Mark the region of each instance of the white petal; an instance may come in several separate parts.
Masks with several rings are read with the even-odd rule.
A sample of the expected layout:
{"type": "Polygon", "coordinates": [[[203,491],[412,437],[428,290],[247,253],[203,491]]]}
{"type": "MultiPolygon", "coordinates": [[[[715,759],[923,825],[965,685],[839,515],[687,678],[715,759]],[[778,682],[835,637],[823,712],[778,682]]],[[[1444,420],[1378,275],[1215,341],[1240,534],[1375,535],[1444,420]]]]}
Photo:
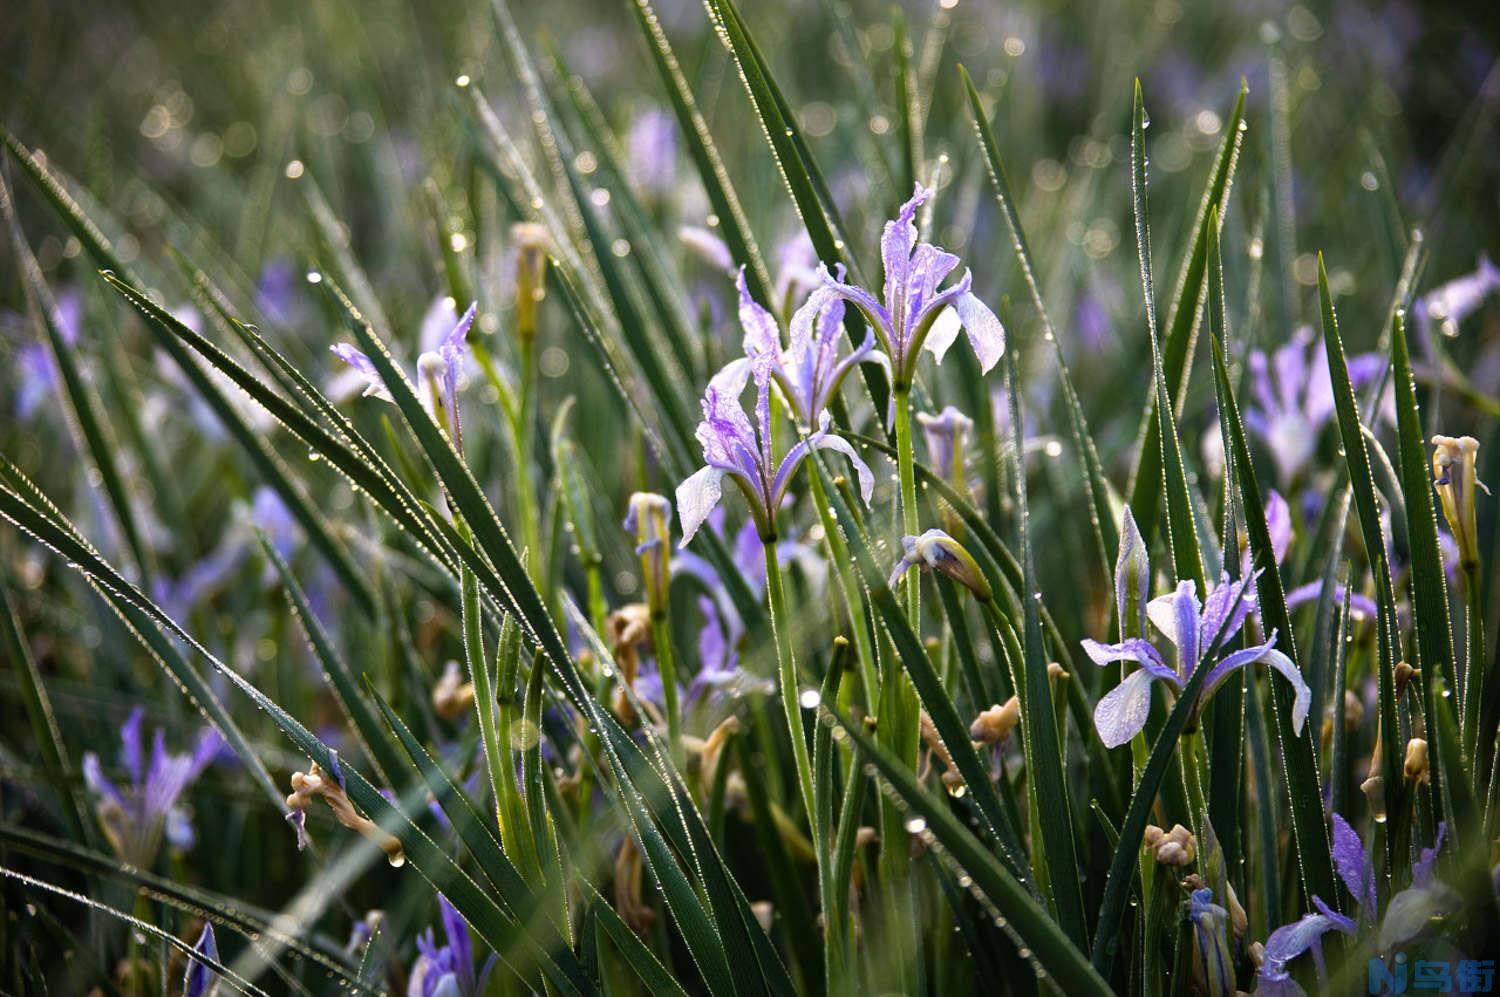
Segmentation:
{"type": "Polygon", "coordinates": [[[683,535],[679,546],[685,547],[720,500],[724,471],[718,468],[705,466],[681,483],[676,490],[677,504],[683,535]]]}
{"type": "Polygon", "coordinates": [[[1300,734],[1310,708],[1311,690],[1295,664],[1287,655],[1273,648],[1267,650],[1261,660],[1276,670],[1292,683],[1295,693],[1295,697],[1292,710],[1292,721],[1294,734],[1300,734]]]}
{"type": "Polygon", "coordinates": [[[999,318],[979,299],[970,292],[960,296],[953,307],[962,323],[981,365],[982,372],[988,372],[1003,356],[1005,345],[1005,333],[999,318]]]}
{"type": "Polygon", "coordinates": [[[947,351],[956,339],[963,326],[963,322],[956,311],[951,307],[947,307],[935,318],[923,343],[923,348],[932,353],[939,364],[947,351]]]}
{"type": "Polygon", "coordinates": [[[1150,710],[1152,674],[1143,669],[1134,672],[1098,701],[1094,713],[1095,724],[1101,739],[1107,748],[1113,748],[1125,743],[1144,727],[1150,710]]]}

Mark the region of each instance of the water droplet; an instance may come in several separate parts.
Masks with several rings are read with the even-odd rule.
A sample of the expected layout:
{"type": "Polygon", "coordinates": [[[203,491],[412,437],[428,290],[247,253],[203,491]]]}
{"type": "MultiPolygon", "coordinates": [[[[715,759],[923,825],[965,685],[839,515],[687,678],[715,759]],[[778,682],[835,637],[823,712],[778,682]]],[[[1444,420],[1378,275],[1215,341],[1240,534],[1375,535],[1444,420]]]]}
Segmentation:
{"type": "Polygon", "coordinates": [[[802,692],[799,697],[799,702],[802,708],[808,710],[815,709],[820,705],[821,699],[819,691],[811,689],[802,692]]]}
{"type": "Polygon", "coordinates": [[[909,819],[905,822],[904,827],[907,832],[913,834],[919,834],[926,830],[926,822],[924,818],[917,816],[909,819]]]}

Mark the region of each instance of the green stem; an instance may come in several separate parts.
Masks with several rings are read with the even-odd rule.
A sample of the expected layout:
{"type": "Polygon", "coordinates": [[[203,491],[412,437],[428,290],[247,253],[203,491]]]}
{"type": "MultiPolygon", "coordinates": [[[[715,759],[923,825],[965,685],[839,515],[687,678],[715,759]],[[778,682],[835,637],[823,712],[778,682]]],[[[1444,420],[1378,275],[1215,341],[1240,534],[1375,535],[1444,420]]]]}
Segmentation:
{"type": "Polygon", "coordinates": [[[663,689],[668,739],[671,755],[676,763],[682,764],[680,714],[676,674],[675,653],[668,611],[665,606],[660,610],[651,614],[651,628],[653,645],[663,689]]]}
{"type": "Polygon", "coordinates": [[[512,423],[517,464],[515,476],[517,507],[521,522],[523,542],[525,550],[524,563],[533,580],[542,591],[547,590],[540,575],[544,559],[541,546],[539,522],[532,480],[532,461],[536,413],[535,391],[536,369],[534,342],[532,338],[523,336],[520,345],[520,386],[517,412],[512,423]]]}
{"type": "Polygon", "coordinates": [[[778,683],[793,750],[799,791],[810,822],[815,819],[814,788],[810,756],[802,723],[796,669],[789,628],[789,618],[774,540],[763,543],[767,576],[767,588],[772,626],[778,661],[778,683]]]}
{"type": "MultiPolygon", "coordinates": [[[[895,422],[898,472],[900,484],[903,527],[906,534],[914,536],[919,533],[919,525],[915,485],[914,462],[910,406],[910,386],[894,388],[895,422]]],[[[913,630],[920,635],[919,613],[920,609],[919,572],[908,572],[904,580],[908,616],[913,630]]]]}
{"type": "Polygon", "coordinates": [[[1484,659],[1485,649],[1481,587],[1477,567],[1466,566],[1463,573],[1466,601],[1467,655],[1464,694],[1464,727],[1463,738],[1475,782],[1476,796],[1485,797],[1491,774],[1491,760],[1485,755],[1494,748],[1494,733],[1485,729],[1483,704],[1487,694],[1484,659]]]}

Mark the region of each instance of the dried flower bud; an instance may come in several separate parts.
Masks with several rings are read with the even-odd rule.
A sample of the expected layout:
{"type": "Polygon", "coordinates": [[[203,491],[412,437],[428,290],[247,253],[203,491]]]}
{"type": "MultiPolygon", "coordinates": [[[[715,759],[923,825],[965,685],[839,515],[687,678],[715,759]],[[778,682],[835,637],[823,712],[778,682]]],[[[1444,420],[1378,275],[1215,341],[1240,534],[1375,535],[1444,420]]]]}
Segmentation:
{"type": "Polygon", "coordinates": [[[1468,436],[1457,438],[1439,435],[1431,438],[1435,449],[1432,458],[1434,481],[1446,519],[1459,552],[1460,565],[1467,575],[1477,570],[1479,562],[1475,501],[1476,487],[1489,494],[1489,489],[1476,479],[1478,440],[1468,436]]]}
{"type": "Polygon", "coordinates": [[[1158,864],[1169,866],[1182,867],[1192,864],[1197,856],[1197,842],[1193,835],[1182,825],[1176,823],[1169,832],[1154,825],[1148,825],[1144,835],[1144,842],[1158,864]]]}
{"type": "Polygon", "coordinates": [[[670,525],[672,506],[666,498],[658,494],[645,492],[636,492],[629,498],[627,515],[624,521],[624,529],[633,534],[636,544],[635,551],[640,559],[643,582],[647,597],[647,603],[653,615],[658,616],[666,612],[670,574],[670,525]]]}
{"type": "Polygon", "coordinates": [[[992,589],[977,563],[964,547],[946,533],[937,529],[931,529],[918,536],[905,536],[902,541],[904,553],[887,584],[893,588],[899,579],[913,567],[926,567],[946,575],[967,588],[983,603],[992,599],[992,589]]]}
{"type": "MultiPolygon", "coordinates": [[[[399,867],[405,863],[404,850],[399,840],[359,813],[339,782],[329,778],[317,763],[313,762],[307,772],[294,772],[291,778],[292,793],[286,797],[286,805],[300,818],[313,804],[314,797],[322,797],[342,825],[357,832],[375,843],[384,851],[391,866],[399,867]]],[[[300,847],[304,843],[301,828],[301,821],[297,820],[300,847]]]]}
{"type": "Polygon", "coordinates": [[[1398,701],[1404,694],[1409,683],[1414,676],[1419,674],[1419,670],[1412,667],[1409,663],[1402,661],[1395,666],[1394,673],[1394,682],[1395,696],[1398,701]]]}
{"type": "Polygon", "coordinates": [[[1428,744],[1426,740],[1421,738],[1413,738],[1408,741],[1404,763],[1404,775],[1408,782],[1414,781],[1418,784],[1428,783],[1430,777],[1428,755],[1428,744]]]}
{"type": "Polygon", "coordinates": [[[1047,668],[1049,680],[1054,681],[1062,680],[1068,678],[1069,674],[1059,662],[1049,662],[1047,668]]]}
{"type": "Polygon", "coordinates": [[[472,707],[474,700],[474,690],[472,682],[464,682],[457,662],[451,660],[446,663],[443,675],[434,686],[431,693],[431,700],[435,711],[444,719],[455,720],[462,716],[472,707]]]}
{"type": "Polygon", "coordinates": [[[1011,696],[1003,706],[997,704],[981,712],[972,723],[969,732],[971,739],[982,744],[994,745],[1004,741],[1018,725],[1020,717],[1019,702],[1017,696],[1011,696]]]}
{"type": "Polygon", "coordinates": [[[545,227],[532,223],[519,223],[511,227],[511,236],[516,248],[516,334],[526,343],[534,341],[536,334],[536,310],[545,295],[548,238],[545,227]]]}

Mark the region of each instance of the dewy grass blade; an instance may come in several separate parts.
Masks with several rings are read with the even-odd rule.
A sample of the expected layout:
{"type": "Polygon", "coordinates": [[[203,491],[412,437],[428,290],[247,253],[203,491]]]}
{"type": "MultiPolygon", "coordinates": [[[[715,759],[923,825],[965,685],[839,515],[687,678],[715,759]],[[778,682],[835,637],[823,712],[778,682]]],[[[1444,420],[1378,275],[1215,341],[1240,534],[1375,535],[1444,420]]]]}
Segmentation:
{"type": "Polygon", "coordinates": [[[71,768],[68,751],[40,671],[28,645],[13,603],[8,582],[0,585],[0,628],[4,641],[0,644],[19,677],[19,684],[44,770],[57,788],[58,802],[67,830],[75,839],[97,843],[98,833],[93,827],[84,794],[66,783],[65,775],[71,768]]]}
{"type": "Polygon", "coordinates": [[[61,378],[70,415],[69,426],[77,429],[79,454],[91,461],[98,473],[134,566],[140,577],[146,577],[153,563],[142,537],[137,515],[116,460],[116,445],[96,394],[81,373],[74,349],[66,343],[59,323],[56,302],[27,243],[15,211],[8,183],[0,175],[0,209],[11,232],[13,251],[22,274],[26,300],[61,378]]]}
{"type": "MultiPolygon", "coordinates": [[[[1378,650],[1379,718],[1382,786],[1387,819],[1386,852],[1388,870],[1396,882],[1408,880],[1411,860],[1409,850],[1411,797],[1402,770],[1403,753],[1398,724],[1395,679],[1397,618],[1385,540],[1366,442],[1348,369],[1321,253],[1318,260],[1318,284],[1324,343],[1333,390],[1338,427],[1366,551],[1374,579],[1378,610],[1378,650]]],[[[1269,617],[1267,626],[1277,625],[1269,617]]]]}
{"type": "Polygon", "coordinates": [[[774,301],[773,286],[767,267],[753,236],[746,215],[691,89],[650,0],[626,0],[635,16],[668,95],[678,122],[722,235],[734,261],[746,267],[747,281],[756,300],[767,302],[774,301]]]}
{"type": "Polygon", "coordinates": [[[1033,305],[1042,324],[1043,338],[1052,344],[1074,444],[1083,462],[1085,482],[1088,486],[1090,515],[1100,549],[1101,561],[1107,574],[1113,564],[1111,552],[1117,550],[1119,541],[1108,483],[1059,342],[1043,297],[1037,277],[1037,271],[1010,187],[1005,166],[978,91],[964,66],[959,65],[959,72],[964,84],[969,107],[995,196],[1033,305]]]}
{"type": "MultiPolygon", "coordinates": [[[[1285,602],[1284,591],[1270,536],[1260,488],[1249,453],[1243,425],[1230,381],[1222,344],[1214,341],[1211,345],[1226,449],[1234,463],[1243,515],[1241,520],[1248,534],[1254,569],[1260,572],[1256,582],[1257,600],[1266,633],[1276,632],[1278,647],[1295,663],[1300,663],[1285,602]]],[[[1290,796],[1294,840],[1304,892],[1324,898],[1337,897],[1312,736],[1306,728],[1299,737],[1291,727],[1292,692],[1287,682],[1272,681],[1270,691],[1277,735],[1290,796]]],[[[1216,253],[1211,265],[1222,268],[1216,253]]],[[[1258,700],[1252,689],[1249,703],[1258,700]]],[[[1248,721],[1258,725],[1259,717],[1248,721]]]]}
{"type": "Polygon", "coordinates": [[[688,997],[687,992],[655,955],[592,885],[587,884],[588,909],[596,916],[598,925],[650,994],[654,997],[688,997]]]}
{"type": "MultiPolygon", "coordinates": [[[[1148,213],[1145,129],[1148,125],[1139,78],[1135,84],[1132,119],[1131,168],[1134,220],[1139,266],[1152,359],[1155,404],[1156,432],[1167,500],[1168,537],[1176,579],[1194,581],[1199,592],[1206,592],[1205,576],[1192,497],[1185,469],[1181,442],[1176,425],[1176,408],[1170,396],[1157,328],[1148,213]]],[[[1217,230],[1217,209],[1210,209],[1206,228],[1217,230]]],[[[1143,525],[1143,535],[1150,538],[1143,525]]],[[[1144,514],[1137,514],[1143,523],[1144,514]]]]}
{"type": "Polygon", "coordinates": [[[1014,481],[1017,526],[1021,549],[1025,692],[1021,704],[1026,719],[1024,728],[1029,778],[1033,781],[1043,839],[1042,846],[1052,887],[1051,894],[1064,930],[1081,950],[1089,945],[1083,909],[1082,886],[1071,803],[1065,781],[1064,748],[1056,724],[1046,650],[1044,644],[1025,481],[1024,435],[1014,350],[1006,354],[1006,377],[1012,429],[1012,474],[1014,481]]]}
{"type": "Polygon", "coordinates": [[[921,787],[910,770],[855,724],[846,719],[828,704],[823,704],[826,720],[835,723],[839,732],[855,744],[857,752],[879,771],[879,775],[921,819],[923,827],[965,873],[973,879],[976,891],[1032,952],[1046,973],[1068,994],[1109,994],[1110,986],[1013,874],[959,821],[946,801],[940,800],[921,787]]]}
{"type": "MultiPolygon", "coordinates": [[[[1248,86],[1242,81],[1237,100],[1224,125],[1224,135],[1195,217],[1187,253],[1182,262],[1161,345],[1162,364],[1166,374],[1166,389],[1175,406],[1181,404],[1195,343],[1204,298],[1208,232],[1211,209],[1216,209],[1220,225],[1225,215],[1245,126],[1243,113],[1248,86]]],[[[1141,443],[1131,481],[1129,503],[1148,546],[1154,541],[1160,508],[1162,473],[1158,420],[1155,411],[1157,402],[1154,396],[1146,403],[1139,436],[1141,443]]]]}
{"type": "Polygon", "coordinates": [[[399,749],[379,723],[332,639],[313,611],[300,585],[281,555],[263,532],[256,530],[261,550],[273,566],[284,588],[288,604],[301,627],[325,677],[381,781],[388,785],[396,785],[394,777],[402,768],[399,749]]]}
{"type": "MultiPolygon", "coordinates": [[[[1445,575],[1441,555],[1428,460],[1402,312],[1397,312],[1391,326],[1391,363],[1394,382],[1401,486],[1405,501],[1406,532],[1411,561],[1412,606],[1424,715],[1435,717],[1433,690],[1439,682],[1445,689],[1451,682],[1455,651],[1445,575]]],[[[1448,753],[1445,746],[1435,745],[1433,753],[1437,761],[1435,791],[1446,796],[1453,792],[1455,780],[1472,786],[1472,772],[1448,770],[1447,759],[1463,757],[1461,752],[1448,753]]],[[[1433,724],[1427,738],[1445,734],[1440,724],[1433,724]]]]}

